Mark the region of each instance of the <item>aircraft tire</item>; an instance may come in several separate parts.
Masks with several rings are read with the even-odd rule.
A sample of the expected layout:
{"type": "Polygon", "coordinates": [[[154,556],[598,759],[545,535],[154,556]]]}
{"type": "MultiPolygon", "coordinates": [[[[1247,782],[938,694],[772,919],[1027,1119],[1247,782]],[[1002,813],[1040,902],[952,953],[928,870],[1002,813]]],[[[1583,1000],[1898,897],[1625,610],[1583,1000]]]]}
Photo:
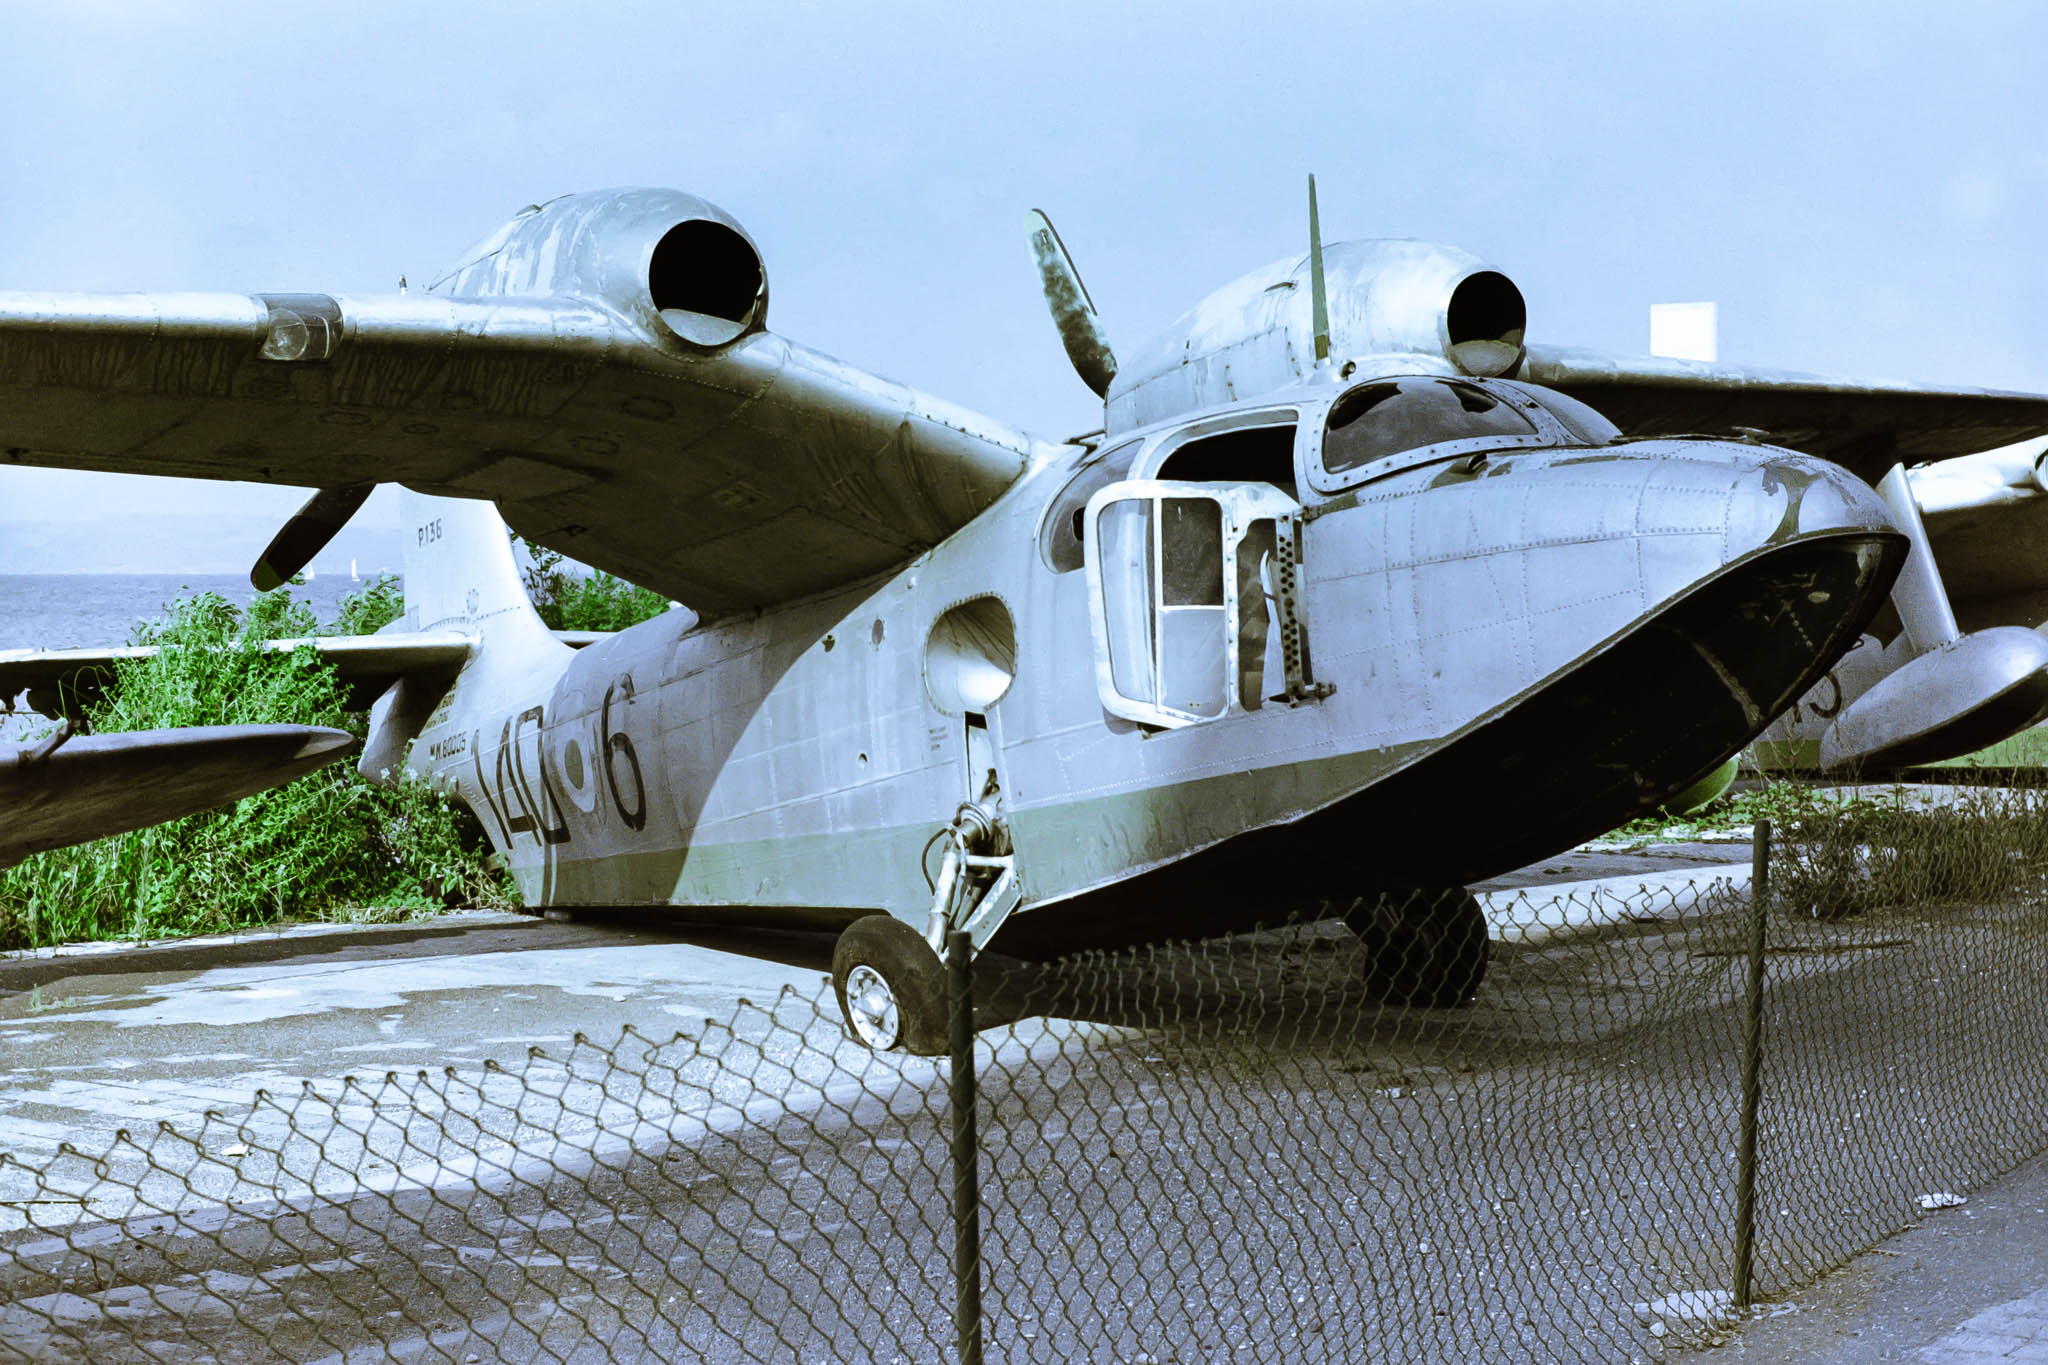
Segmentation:
{"type": "Polygon", "coordinates": [[[1448,1009],[1470,1003],[1485,976],[1491,952],[1485,917],[1477,899],[1462,887],[1437,890],[1375,895],[1359,899],[1345,915],[1346,922],[1367,950],[1366,985],[1373,997],[1382,1003],[1448,1009]]]}
{"type": "Polygon", "coordinates": [[[840,934],[832,957],[835,992],[849,1036],[880,1051],[901,1049],[920,1056],[942,1055],[948,1050],[947,977],[944,965],[917,930],[891,916],[877,913],[857,920],[840,934]]]}

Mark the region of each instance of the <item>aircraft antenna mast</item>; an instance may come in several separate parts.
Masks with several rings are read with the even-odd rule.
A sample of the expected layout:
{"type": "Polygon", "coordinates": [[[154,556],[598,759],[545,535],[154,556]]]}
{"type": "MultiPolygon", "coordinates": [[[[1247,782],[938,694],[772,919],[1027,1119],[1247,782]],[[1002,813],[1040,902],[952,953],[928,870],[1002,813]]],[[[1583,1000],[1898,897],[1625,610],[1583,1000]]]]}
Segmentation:
{"type": "Polygon", "coordinates": [[[1319,369],[1329,364],[1330,340],[1326,289],[1315,180],[1313,173],[1308,176],[1311,292],[1312,296],[1312,318],[1316,364],[1319,369]]]}

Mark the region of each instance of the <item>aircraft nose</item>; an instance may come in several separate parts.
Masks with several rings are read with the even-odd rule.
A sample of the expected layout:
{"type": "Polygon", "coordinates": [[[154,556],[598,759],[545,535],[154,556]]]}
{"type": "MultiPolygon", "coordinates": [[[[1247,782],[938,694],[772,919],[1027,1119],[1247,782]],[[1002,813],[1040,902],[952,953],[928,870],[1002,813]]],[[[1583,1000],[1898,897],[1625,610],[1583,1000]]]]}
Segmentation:
{"type": "Polygon", "coordinates": [[[1784,450],[1714,443],[1712,450],[1728,460],[1735,481],[1729,520],[1730,548],[1758,548],[1816,534],[1841,533],[1882,533],[1896,530],[1883,501],[1876,490],[1840,466],[1824,460],[1784,450]]]}
{"type": "Polygon", "coordinates": [[[1816,539],[1885,542],[1899,538],[1882,499],[1868,484],[1831,462],[1779,448],[1696,440],[1640,441],[1621,448],[1613,464],[1573,468],[1572,457],[1560,458],[1545,474],[1588,485],[1577,506],[1560,514],[1584,522],[1594,504],[1608,507],[1594,536],[1618,530],[1632,545],[1642,608],[1682,593],[1733,564],[1785,546],[1816,539]]]}
{"type": "Polygon", "coordinates": [[[1419,468],[1309,522],[1305,536],[1316,669],[1335,683],[1329,709],[1385,743],[1413,743],[1427,753],[1374,815],[1389,833],[1370,842],[1383,865],[1389,848],[1417,850],[1416,869],[1456,867],[1464,880],[1484,877],[1617,825],[1699,780],[1751,739],[1837,659],[1881,605],[1906,548],[1876,492],[1834,464],[1774,448],[1693,439],[1637,442],[1419,468]],[[1517,802],[1513,826],[1465,862],[1433,831],[1456,826],[1475,789],[1491,786],[1517,802]]]}

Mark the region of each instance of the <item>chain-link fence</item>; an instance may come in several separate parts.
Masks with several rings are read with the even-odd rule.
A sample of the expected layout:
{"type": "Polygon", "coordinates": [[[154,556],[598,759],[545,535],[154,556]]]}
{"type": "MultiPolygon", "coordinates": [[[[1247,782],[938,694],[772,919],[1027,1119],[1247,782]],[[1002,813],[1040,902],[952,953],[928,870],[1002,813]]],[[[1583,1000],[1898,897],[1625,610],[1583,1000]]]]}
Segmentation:
{"type": "Polygon", "coordinates": [[[0,1361],[948,1361],[979,1350],[988,1361],[1647,1360],[1711,1339],[1731,1320],[1745,1241],[1758,1299],[1779,1297],[1921,1214],[1923,1198],[1965,1190],[2048,1145],[2048,898],[2041,885],[2048,805],[2026,795],[1960,812],[1870,808],[1781,827],[1763,895],[1737,880],[1671,892],[1487,903],[1484,979],[1441,984],[1466,901],[1403,924],[1372,911],[1223,940],[1030,965],[982,959],[971,1080],[953,1061],[871,1053],[846,1039],[829,984],[667,1042],[632,1034],[503,1067],[392,1074],[257,1096],[250,1107],[27,1165],[0,1160],[0,1361]],[[1745,1161],[1745,1041],[1762,1043],[1754,1164],[1745,1161]],[[1753,1222],[1736,1213],[1753,1174],[1753,1222]]]}

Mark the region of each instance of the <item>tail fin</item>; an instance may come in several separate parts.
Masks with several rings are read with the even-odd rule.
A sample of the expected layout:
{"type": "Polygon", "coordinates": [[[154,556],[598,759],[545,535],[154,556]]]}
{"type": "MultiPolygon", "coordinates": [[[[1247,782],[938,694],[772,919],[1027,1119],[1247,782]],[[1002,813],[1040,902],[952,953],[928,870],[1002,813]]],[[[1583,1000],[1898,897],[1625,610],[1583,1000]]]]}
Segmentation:
{"type": "MultiPolygon", "coordinates": [[[[481,715],[549,685],[573,656],[569,647],[556,640],[534,608],[524,586],[504,522],[488,500],[433,498],[402,488],[400,510],[404,550],[405,617],[385,631],[456,632],[473,638],[459,677],[469,716],[481,715]]],[[[403,673],[374,704],[359,769],[371,781],[386,782],[412,763],[407,750],[437,712],[455,674],[444,667],[403,673]]],[[[440,717],[458,730],[473,722],[465,716],[440,717]]]]}
{"type": "Polygon", "coordinates": [[[401,525],[404,538],[404,586],[407,628],[414,630],[454,629],[489,637],[512,632],[542,636],[548,635],[526,592],[504,522],[490,501],[431,497],[405,489],[401,495],[401,525]]]}

